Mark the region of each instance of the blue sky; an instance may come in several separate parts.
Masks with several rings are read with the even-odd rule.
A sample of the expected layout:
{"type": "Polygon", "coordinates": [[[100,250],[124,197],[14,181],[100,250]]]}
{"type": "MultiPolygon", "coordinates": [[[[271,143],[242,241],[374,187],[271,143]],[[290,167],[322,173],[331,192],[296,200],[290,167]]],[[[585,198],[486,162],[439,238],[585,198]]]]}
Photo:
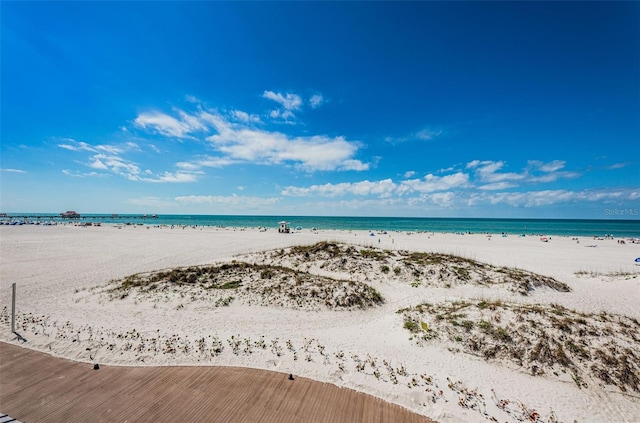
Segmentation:
{"type": "MultiPolygon", "coordinates": [[[[318,215],[476,217],[606,218],[611,211],[640,209],[640,2],[407,2],[254,3],[248,2],[1,2],[1,104],[0,211],[107,213],[318,215]]],[[[638,218],[624,211],[614,217],[638,218]]]]}

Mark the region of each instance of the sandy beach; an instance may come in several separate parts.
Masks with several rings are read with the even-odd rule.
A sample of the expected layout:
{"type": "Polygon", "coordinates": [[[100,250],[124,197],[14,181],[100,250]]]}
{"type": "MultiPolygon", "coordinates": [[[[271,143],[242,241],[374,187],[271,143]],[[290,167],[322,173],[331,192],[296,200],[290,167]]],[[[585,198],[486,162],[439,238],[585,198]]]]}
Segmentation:
{"type": "Polygon", "coordinates": [[[565,422],[637,422],[640,411],[640,267],[633,262],[640,254],[640,245],[611,239],[551,236],[543,243],[539,236],[425,233],[307,230],[281,235],[275,229],[192,227],[114,226],[87,227],[59,226],[0,226],[0,340],[68,359],[101,364],[152,366],[181,365],[208,366],[242,366],[287,372],[368,393],[408,408],[440,422],[522,421],[565,422]],[[10,330],[11,283],[17,283],[17,333],[27,341],[20,341],[10,330]]]}

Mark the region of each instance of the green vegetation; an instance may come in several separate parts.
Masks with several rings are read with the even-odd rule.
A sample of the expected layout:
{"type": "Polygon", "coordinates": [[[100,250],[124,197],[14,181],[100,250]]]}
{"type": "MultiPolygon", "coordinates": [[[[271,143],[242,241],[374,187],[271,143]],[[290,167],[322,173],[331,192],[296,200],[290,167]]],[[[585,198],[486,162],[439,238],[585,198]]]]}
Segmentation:
{"type": "Polygon", "coordinates": [[[228,297],[222,298],[216,301],[215,304],[216,307],[225,307],[229,306],[234,299],[233,295],[228,297]]]}
{"type": "Polygon", "coordinates": [[[369,248],[358,248],[345,244],[324,241],[308,246],[293,247],[272,252],[265,257],[276,261],[308,265],[309,269],[315,265],[326,271],[335,271],[353,274],[363,274],[371,280],[379,276],[379,272],[386,274],[392,270],[396,277],[406,280],[420,280],[424,286],[434,286],[450,288],[460,284],[493,285],[502,285],[515,292],[525,295],[529,295],[538,288],[547,288],[562,292],[570,291],[569,286],[552,278],[521,270],[494,266],[456,255],[431,252],[416,252],[381,250],[369,248]],[[373,265],[377,261],[380,265],[373,265]]]}
{"type": "MultiPolygon", "coordinates": [[[[272,306],[316,309],[320,307],[335,309],[369,308],[384,303],[384,299],[378,291],[366,284],[349,280],[340,280],[296,270],[287,267],[244,263],[235,261],[215,266],[188,267],[129,276],[119,281],[113,281],[106,292],[114,299],[124,299],[133,291],[142,296],[155,294],[166,295],[170,292],[180,292],[183,297],[188,293],[193,301],[198,300],[213,301],[216,306],[227,306],[237,297],[246,302],[267,306],[272,306]],[[233,291],[235,295],[222,297],[219,291],[233,291]]],[[[324,251],[332,250],[328,243],[324,251]]]]}
{"type": "Polygon", "coordinates": [[[617,278],[632,279],[640,276],[640,272],[627,272],[621,271],[611,272],[607,272],[589,271],[581,270],[574,273],[576,276],[581,277],[586,276],[596,278],[604,277],[609,278],[617,278]]]}
{"type": "Polygon", "coordinates": [[[413,333],[417,333],[420,332],[420,326],[415,322],[410,320],[406,320],[404,324],[404,328],[408,330],[413,333]]]}
{"type": "Polygon", "coordinates": [[[233,281],[227,282],[218,287],[221,289],[235,289],[240,287],[241,285],[242,287],[242,281],[240,280],[235,280],[237,281],[233,281]]]}
{"type": "Polygon", "coordinates": [[[432,304],[426,303],[398,310],[405,322],[404,328],[416,333],[414,322],[430,321],[432,326],[425,336],[414,337],[413,342],[422,345],[437,337],[437,333],[443,334],[448,341],[450,350],[478,356],[488,360],[506,360],[528,369],[532,375],[569,373],[578,387],[586,387],[585,377],[592,377],[604,384],[617,386],[621,391],[633,390],[640,393],[640,354],[637,349],[640,344],[640,322],[634,318],[606,313],[591,314],[574,311],[560,305],[516,304],[482,300],[478,302],[468,301],[457,301],[432,304]]]}
{"type": "Polygon", "coordinates": [[[376,250],[368,249],[363,249],[361,250],[360,251],[360,255],[365,258],[372,258],[379,261],[384,259],[389,255],[385,252],[376,250]]]}

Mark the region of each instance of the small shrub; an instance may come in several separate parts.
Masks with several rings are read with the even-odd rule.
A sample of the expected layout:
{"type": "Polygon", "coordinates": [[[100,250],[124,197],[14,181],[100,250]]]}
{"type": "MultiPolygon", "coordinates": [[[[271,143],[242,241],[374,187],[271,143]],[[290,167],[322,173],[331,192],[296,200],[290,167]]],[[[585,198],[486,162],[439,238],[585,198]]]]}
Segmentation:
{"type": "Polygon", "coordinates": [[[467,332],[471,331],[474,325],[473,321],[469,320],[463,320],[461,324],[462,328],[463,326],[467,332]]]}
{"type": "Polygon", "coordinates": [[[404,328],[408,330],[413,333],[416,333],[420,331],[420,326],[415,322],[410,320],[406,320],[404,324],[404,328]]]}
{"type": "Polygon", "coordinates": [[[241,285],[242,287],[242,281],[238,280],[234,281],[227,282],[220,286],[220,289],[235,289],[240,287],[241,285]]]}

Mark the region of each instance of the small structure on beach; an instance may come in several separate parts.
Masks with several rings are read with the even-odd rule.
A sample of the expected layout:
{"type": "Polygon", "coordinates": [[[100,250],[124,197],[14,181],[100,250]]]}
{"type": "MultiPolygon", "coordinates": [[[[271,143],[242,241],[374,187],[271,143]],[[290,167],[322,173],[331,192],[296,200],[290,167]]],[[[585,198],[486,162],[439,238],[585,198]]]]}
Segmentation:
{"type": "Polygon", "coordinates": [[[284,221],[280,221],[279,224],[278,232],[281,233],[290,233],[290,229],[288,225],[288,222],[284,221]]]}
{"type": "Polygon", "coordinates": [[[63,213],[61,213],[61,217],[64,218],[80,218],[80,214],[74,211],[67,211],[63,213]]]}

